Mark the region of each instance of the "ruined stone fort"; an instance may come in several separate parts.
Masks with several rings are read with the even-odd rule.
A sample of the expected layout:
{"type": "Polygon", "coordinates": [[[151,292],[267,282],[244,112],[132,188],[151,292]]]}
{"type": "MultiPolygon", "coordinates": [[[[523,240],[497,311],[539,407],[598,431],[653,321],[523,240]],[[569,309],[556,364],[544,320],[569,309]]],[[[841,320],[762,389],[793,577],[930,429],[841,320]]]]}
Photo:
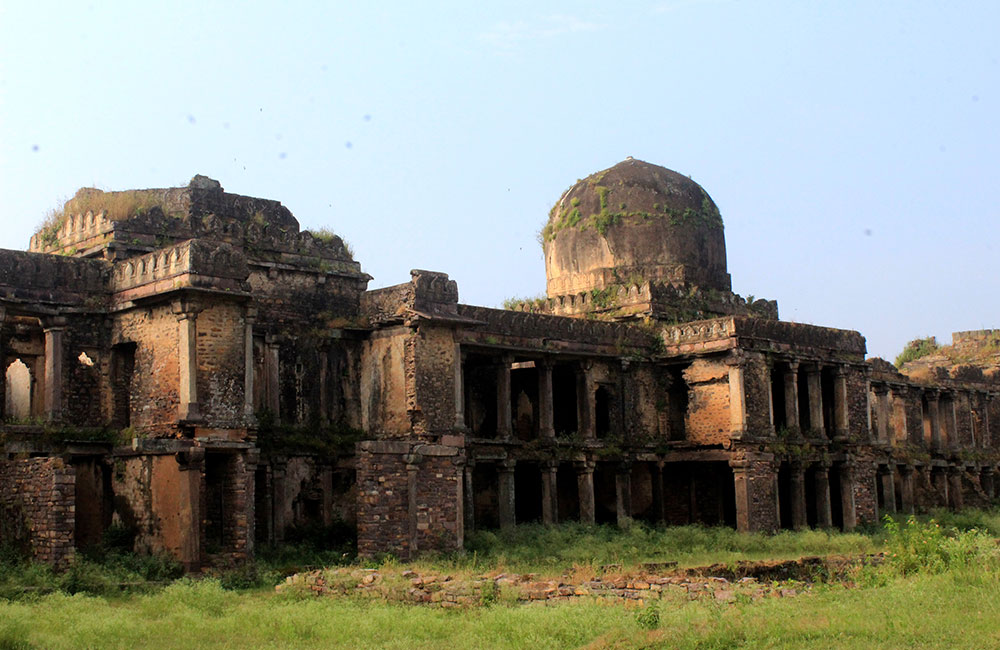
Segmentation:
{"type": "MultiPolygon", "coordinates": [[[[355,528],[361,556],[459,550],[469,530],[566,521],[725,525],[749,532],[813,526],[851,529],[889,512],[985,504],[996,496],[994,476],[1000,461],[1000,382],[978,364],[938,363],[908,374],[880,359],[868,359],[860,333],[779,320],[776,302],[744,299],[730,291],[722,217],[708,193],[688,177],[632,158],[577,182],[558,199],[542,232],[548,296],[500,309],[462,304],[456,282],[443,273],[415,270],[404,284],[368,291],[369,278],[338,235],[306,232],[280,202],[226,193],[218,182],[198,175],[186,187],[116,192],[83,189],[31,239],[30,252],[0,250],[1,392],[0,543],[17,543],[39,559],[61,566],[115,525],[132,531],[136,551],[170,554],[190,569],[248,559],[258,545],[279,543],[296,527],[342,523],[355,528]]],[[[997,332],[956,333],[955,345],[1000,339],[997,332]]]]}

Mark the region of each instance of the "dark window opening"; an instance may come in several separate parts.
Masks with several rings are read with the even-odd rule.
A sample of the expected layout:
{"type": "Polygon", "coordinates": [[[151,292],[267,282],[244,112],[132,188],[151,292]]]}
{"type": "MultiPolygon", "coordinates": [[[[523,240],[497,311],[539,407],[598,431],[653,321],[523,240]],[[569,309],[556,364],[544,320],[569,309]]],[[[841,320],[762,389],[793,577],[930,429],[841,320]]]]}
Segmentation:
{"type": "Polygon", "coordinates": [[[511,370],[511,412],[513,432],[516,439],[524,441],[534,440],[538,435],[538,379],[537,370],[533,367],[519,367],[511,370]]]}
{"type": "Polygon", "coordinates": [[[126,428],[132,425],[131,410],[131,401],[132,387],[135,367],[136,345],[133,341],[114,345],[111,352],[111,374],[113,409],[113,424],[119,428],[126,428]]]}
{"type": "Polygon", "coordinates": [[[574,464],[564,462],[559,465],[557,473],[558,517],[558,521],[578,521],[580,517],[579,500],[579,486],[577,469],[574,464]]]}
{"type": "Polygon", "coordinates": [[[778,470],[778,488],[779,510],[779,519],[780,527],[784,529],[792,529],[794,525],[792,511],[792,491],[791,487],[792,479],[792,472],[788,463],[781,463],[778,470]]]}
{"type": "Polygon", "coordinates": [[[495,529],[499,527],[499,500],[498,487],[499,475],[495,464],[477,462],[473,470],[474,516],[477,529],[495,529]]]}
{"type": "MultiPolygon", "coordinates": [[[[797,381],[799,424],[800,430],[803,432],[809,431],[813,426],[811,419],[811,412],[809,400],[808,373],[800,367],[797,376],[797,381]]],[[[819,428],[819,422],[814,425],[819,428]]]]}
{"type": "Polygon", "coordinates": [[[595,520],[597,524],[617,523],[617,496],[616,477],[617,463],[609,462],[597,462],[595,468],[593,477],[595,502],[595,520]]]}
{"type": "Polygon", "coordinates": [[[835,379],[834,368],[826,367],[822,369],[820,376],[821,380],[821,390],[822,408],[824,416],[824,429],[827,437],[833,437],[835,425],[835,379]]]}
{"type": "Polygon", "coordinates": [[[538,463],[521,461],[516,464],[514,473],[515,519],[517,524],[542,521],[542,480],[541,473],[538,463]]]}
{"type": "Polygon", "coordinates": [[[680,366],[672,366],[667,369],[667,418],[669,435],[668,440],[680,441],[686,439],[686,418],[689,406],[689,387],[684,378],[684,372],[690,364],[680,366]]]}
{"type": "Polygon", "coordinates": [[[553,426],[557,436],[564,436],[574,434],[578,431],[577,408],[577,382],[575,368],[564,364],[556,364],[552,370],[553,402],[553,426]]]}
{"type": "Polygon", "coordinates": [[[608,437],[612,434],[612,423],[611,412],[613,401],[613,396],[610,390],[604,386],[599,386],[595,393],[595,429],[596,437],[600,439],[608,437]]]}
{"type": "Polygon", "coordinates": [[[787,364],[781,363],[775,363],[770,372],[771,388],[771,403],[775,432],[781,432],[790,428],[786,415],[785,376],[788,371],[787,364]]]}

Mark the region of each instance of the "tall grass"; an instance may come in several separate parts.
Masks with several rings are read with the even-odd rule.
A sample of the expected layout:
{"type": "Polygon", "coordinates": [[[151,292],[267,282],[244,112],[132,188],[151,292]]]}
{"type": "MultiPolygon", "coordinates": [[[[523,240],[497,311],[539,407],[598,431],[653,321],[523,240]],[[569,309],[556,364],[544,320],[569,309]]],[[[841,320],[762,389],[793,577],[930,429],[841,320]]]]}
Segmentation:
{"type": "Polygon", "coordinates": [[[815,530],[776,533],[741,533],[729,528],[691,525],[666,528],[653,528],[637,523],[623,530],[613,526],[587,526],[568,522],[559,526],[523,525],[509,531],[478,531],[470,535],[466,543],[467,557],[454,560],[458,566],[464,563],[485,567],[501,565],[512,571],[544,573],[581,565],[595,566],[620,563],[625,569],[646,562],[676,561],[680,567],[733,562],[739,560],[785,559],[811,555],[850,554],[873,552],[879,549],[879,538],[871,535],[815,530]]]}

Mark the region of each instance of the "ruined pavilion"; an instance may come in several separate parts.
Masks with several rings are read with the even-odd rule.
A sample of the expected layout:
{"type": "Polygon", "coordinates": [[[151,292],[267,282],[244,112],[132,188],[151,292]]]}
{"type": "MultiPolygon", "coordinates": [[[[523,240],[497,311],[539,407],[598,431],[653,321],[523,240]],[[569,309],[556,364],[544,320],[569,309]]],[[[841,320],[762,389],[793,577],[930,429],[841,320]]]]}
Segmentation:
{"type": "Polygon", "coordinates": [[[354,526],[361,556],[459,550],[472,528],[507,528],[525,522],[648,523],[725,525],[752,532],[812,526],[851,529],[889,512],[986,504],[996,496],[994,478],[1000,459],[1000,383],[974,366],[910,377],[881,359],[865,360],[865,340],[858,332],[780,321],[775,301],[747,301],[731,291],[722,218],[708,193],[689,178],[655,165],[629,159],[575,183],[556,203],[542,232],[548,296],[503,310],[461,304],[456,282],[443,273],[415,270],[406,283],[375,290],[339,236],[305,231],[280,202],[225,193],[219,182],[197,175],[187,187],[116,192],[81,189],[57,219],[32,237],[29,252],[0,250],[0,351],[4,360],[0,468],[0,543],[18,543],[40,560],[62,565],[114,525],[130,530],[137,551],[171,554],[189,569],[249,559],[257,545],[280,543],[296,526],[354,526]]]}

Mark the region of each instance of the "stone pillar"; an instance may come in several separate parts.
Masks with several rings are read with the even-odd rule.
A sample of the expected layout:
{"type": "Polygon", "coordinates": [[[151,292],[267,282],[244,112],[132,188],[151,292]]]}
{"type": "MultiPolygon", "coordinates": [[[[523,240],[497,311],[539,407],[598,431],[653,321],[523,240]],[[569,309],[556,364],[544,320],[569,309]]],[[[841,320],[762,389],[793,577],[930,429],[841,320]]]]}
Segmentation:
{"type": "Polygon", "coordinates": [[[178,418],[182,421],[197,421],[201,419],[200,409],[198,401],[197,384],[198,365],[197,358],[197,315],[201,310],[186,301],[179,300],[174,303],[173,309],[178,321],[179,394],[178,418]]]}
{"type": "Polygon", "coordinates": [[[593,461],[581,461],[576,463],[578,484],[580,519],[581,523],[593,525],[596,521],[596,514],[593,475],[595,466],[593,461]]]}
{"type": "Polygon", "coordinates": [[[744,372],[742,367],[738,365],[730,365],[729,370],[730,427],[730,434],[733,439],[739,439],[746,433],[747,425],[744,379],[744,372]]]}
{"type": "Polygon", "coordinates": [[[901,482],[901,506],[903,514],[915,514],[915,509],[914,476],[916,470],[910,465],[899,466],[901,482]]]}
{"type": "Polygon", "coordinates": [[[253,326],[256,319],[256,309],[248,307],[246,311],[245,320],[245,348],[244,361],[245,365],[244,372],[244,413],[247,418],[251,418],[254,414],[254,357],[253,326]]]}
{"type": "Polygon", "coordinates": [[[807,388],[809,408],[809,427],[815,437],[821,438],[825,437],[825,427],[822,400],[821,370],[818,365],[814,365],[807,368],[807,388]]]}
{"type": "Polygon", "coordinates": [[[665,503],[663,485],[663,468],[664,462],[661,460],[651,464],[652,495],[654,523],[659,524],[663,523],[665,519],[665,503]]]}
{"type": "Polygon", "coordinates": [[[799,363],[793,360],[788,362],[788,368],[784,374],[785,415],[786,425],[790,432],[800,432],[800,426],[798,384],[798,371],[799,363]]]}
{"type": "Polygon", "coordinates": [[[872,387],[876,395],[876,431],[877,441],[884,444],[891,442],[888,433],[888,420],[889,416],[888,401],[888,387],[884,386],[872,387]]]}
{"type": "Polygon", "coordinates": [[[829,465],[821,463],[816,466],[815,475],[816,508],[817,516],[817,526],[820,528],[828,528],[832,527],[831,495],[829,481],[829,465]]]}
{"type": "Polygon", "coordinates": [[[742,532],[775,530],[779,524],[777,478],[770,458],[734,458],[728,462],[733,471],[737,522],[737,529],[742,532]]]}
{"type": "Polygon", "coordinates": [[[883,498],[883,512],[880,514],[892,513],[896,513],[895,494],[895,485],[893,464],[886,466],[880,466],[878,470],[878,478],[881,483],[883,498]]]}
{"type": "Polygon", "coordinates": [[[936,390],[931,390],[926,393],[928,405],[928,417],[930,421],[931,429],[931,448],[934,450],[941,450],[942,446],[940,422],[939,403],[939,392],[936,390]]]}
{"type": "Polygon", "coordinates": [[[515,497],[515,471],[516,461],[512,459],[506,459],[498,465],[498,474],[499,484],[498,488],[499,502],[499,514],[500,526],[502,530],[510,529],[516,524],[515,497]]]}
{"type": "Polygon", "coordinates": [[[943,507],[948,507],[950,502],[949,489],[949,482],[946,468],[931,468],[930,471],[931,484],[937,493],[938,499],[943,507]]]}
{"type": "Polygon", "coordinates": [[[266,354],[265,358],[266,380],[265,392],[267,407],[277,422],[280,418],[280,346],[278,342],[269,336],[266,342],[266,354]]]}
{"type": "Polygon", "coordinates": [[[45,415],[47,420],[54,421],[61,419],[62,411],[63,361],[63,336],[66,326],[66,319],[62,317],[56,317],[44,320],[44,329],[45,356],[44,361],[44,395],[45,415]]]}
{"type": "Polygon", "coordinates": [[[327,345],[321,344],[317,351],[319,357],[320,365],[318,377],[319,390],[318,411],[318,420],[322,423],[329,423],[329,401],[328,397],[329,387],[328,377],[329,369],[329,358],[330,350],[327,345]]]}
{"type": "Polygon", "coordinates": [[[497,438],[503,440],[510,440],[512,433],[511,375],[511,367],[512,359],[505,355],[496,367],[497,373],[496,383],[497,387],[497,438]]]}
{"type": "Polygon", "coordinates": [[[558,523],[558,495],[557,480],[558,462],[554,461],[545,461],[542,465],[542,523],[546,525],[552,525],[558,523]]]}
{"type": "Polygon", "coordinates": [[[948,446],[952,449],[957,449],[961,446],[958,434],[957,421],[957,394],[953,391],[950,395],[948,406],[944,413],[947,432],[948,446]]]}
{"type": "Polygon", "coordinates": [[[588,361],[582,361],[578,369],[577,380],[578,427],[580,436],[587,441],[596,438],[595,424],[596,414],[595,393],[592,378],[592,364],[588,361]]]}
{"type": "Polygon", "coordinates": [[[6,408],[6,401],[5,397],[7,393],[6,389],[7,349],[7,339],[4,335],[3,327],[6,319],[6,309],[0,305],[0,423],[7,417],[6,408]]]}
{"type": "Polygon", "coordinates": [[[991,467],[984,467],[981,472],[981,485],[984,492],[989,499],[994,499],[995,497],[994,469],[991,467]]]}
{"type": "Polygon", "coordinates": [[[794,529],[801,530],[808,527],[805,477],[805,467],[800,463],[796,463],[791,466],[791,478],[790,491],[792,524],[794,529]]]}
{"type": "Polygon", "coordinates": [[[467,430],[465,411],[465,397],[464,374],[465,354],[461,349],[461,345],[456,343],[454,347],[455,416],[455,429],[463,432],[467,430]]]}
{"type": "Polygon", "coordinates": [[[204,470],[205,453],[203,448],[192,448],[175,455],[179,471],[176,484],[169,487],[176,495],[176,502],[179,506],[176,513],[179,520],[178,529],[180,533],[178,548],[178,559],[187,571],[191,572],[200,570],[202,562],[202,551],[201,542],[205,513],[201,511],[202,501],[202,481],[204,470]]]}
{"type": "Polygon", "coordinates": [[[893,428],[896,441],[902,443],[910,442],[910,437],[907,419],[907,410],[906,405],[908,392],[904,386],[903,388],[891,388],[893,403],[893,428]]]}
{"type": "Polygon", "coordinates": [[[283,542],[285,533],[288,523],[286,517],[286,462],[282,458],[281,460],[272,461],[271,481],[273,494],[271,502],[271,517],[272,539],[275,544],[283,542]]]}
{"type": "Polygon", "coordinates": [[[948,497],[948,507],[954,510],[961,510],[964,505],[962,479],[963,468],[959,467],[950,467],[948,470],[948,480],[949,484],[948,497]]]}
{"type": "Polygon", "coordinates": [[[471,532],[475,530],[475,504],[474,481],[474,471],[475,465],[473,459],[469,458],[466,462],[463,473],[464,526],[466,532],[471,532]]]}
{"type": "Polygon", "coordinates": [[[616,522],[619,527],[627,526],[631,519],[631,464],[623,462],[616,467],[616,522]]]}
{"type": "Polygon", "coordinates": [[[843,531],[851,531],[855,529],[857,525],[857,518],[855,504],[855,494],[854,467],[852,463],[846,462],[839,465],[840,479],[840,494],[843,525],[843,531]]]}
{"type": "Polygon", "coordinates": [[[834,438],[840,440],[846,440],[849,436],[849,416],[848,401],[847,378],[847,369],[845,365],[841,364],[835,368],[834,392],[834,438]]]}
{"type": "Polygon", "coordinates": [[[408,544],[408,557],[412,558],[420,552],[419,492],[419,465],[422,460],[421,454],[411,453],[405,456],[407,480],[408,544]]]}
{"type": "Polygon", "coordinates": [[[539,436],[543,439],[555,439],[552,373],[552,365],[549,360],[544,359],[536,362],[538,377],[539,419],[539,436]]]}

